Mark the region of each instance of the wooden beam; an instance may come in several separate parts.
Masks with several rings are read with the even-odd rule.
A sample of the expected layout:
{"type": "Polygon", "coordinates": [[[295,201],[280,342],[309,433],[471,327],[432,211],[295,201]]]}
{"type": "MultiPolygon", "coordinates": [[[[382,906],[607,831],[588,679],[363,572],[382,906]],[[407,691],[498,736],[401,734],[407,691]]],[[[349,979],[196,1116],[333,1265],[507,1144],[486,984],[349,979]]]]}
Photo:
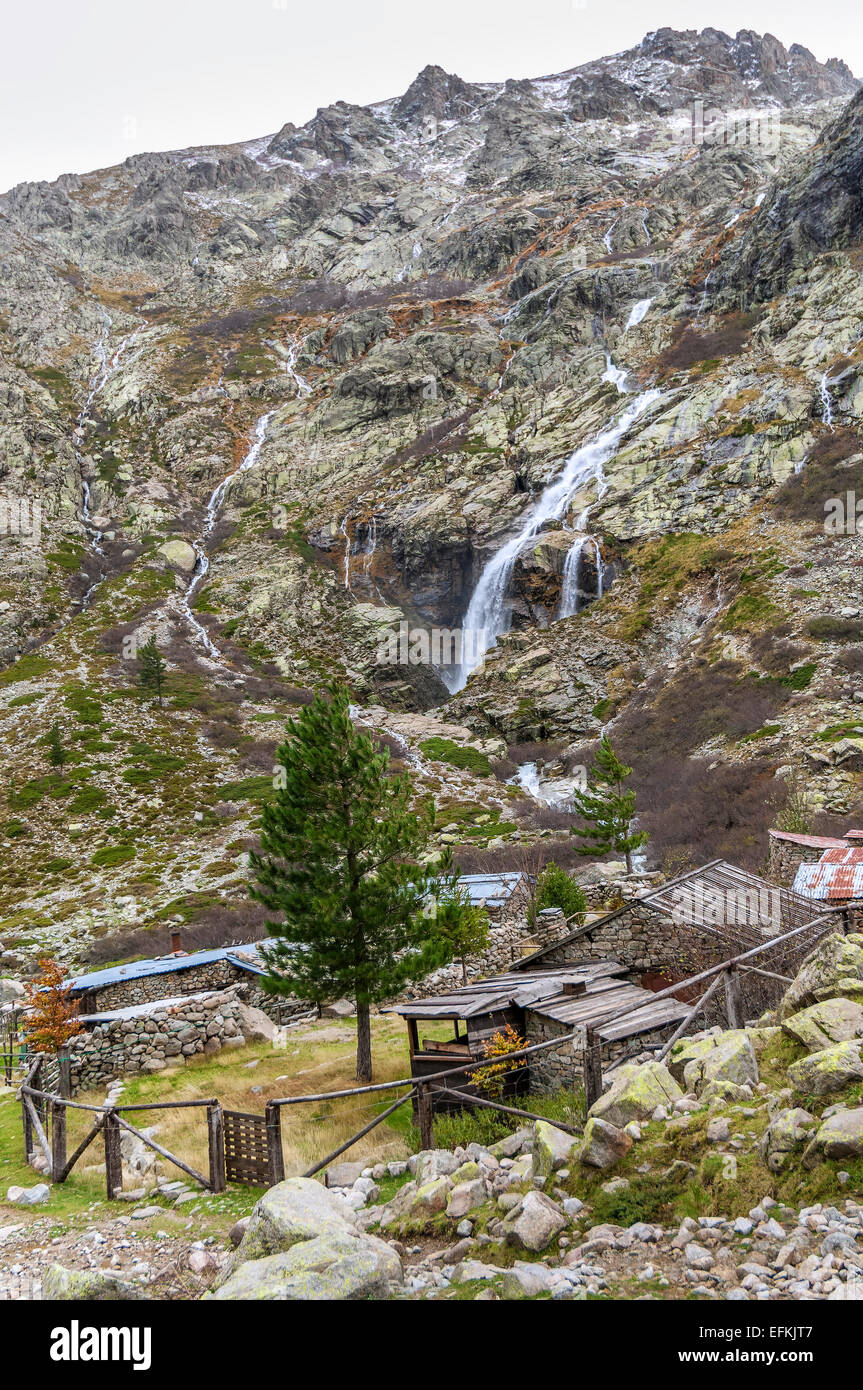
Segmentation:
{"type": "Polygon", "coordinates": [[[484,1098],[444,1087],[440,1087],[440,1093],[462,1101],[467,1105],[493,1109],[506,1114],[535,1121],[542,1120],[571,1135],[578,1136],[582,1133],[581,1129],[566,1125],[556,1120],[550,1121],[547,1116],[543,1116],[514,1107],[504,1105],[498,1102],[493,1102],[484,1098]]]}
{"type": "Polygon", "coordinates": [[[105,1111],[103,1127],[105,1158],[106,1188],[108,1200],[113,1200],[115,1194],[122,1191],[123,1178],[122,1173],[122,1156],[119,1118],[113,1110],[109,1109],[105,1111]]]}
{"type": "MultiPolygon", "coordinates": [[[[199,1183],[203,1189],[209,1190],[209,1182],[204,1176],[163,1147],[150,1137],[138,1130],[119,1115],[115,1113],[113,1117],[117,1124],[138,1137],[141,1141],[186,1173],[199,1183]]],[[[105,1115],[107,1121],[111,1112],[105,1115]]]]}
{"type": "Polygon", "coordinates": [[[584,1032],[583,1070],[585,1098],[585,1110],[588,1114],[592,1106],[602,1096],[602,1043],[592,1026],[586,1024],[584,1032]]]}
{"type": "Polygon", "coordinates": [[[29,1115],[31,1127],[35,1132],[48,1164],[48,1171],[51,1172],[53,1165],[51,1149],[41,1121],[29,1095],[23,1092],[23,1099],[29,1115]]]}
{"type": "Polygon", "coordinates": [[[285,1180],[285,1173],[281,1129],[281,1113],[279,1107],[268,1102],[265,1107],[265,1113],[268,1151],[270,1185],[273,1186],[285,1180]]]}
{"type": "Polygon", "coordinates": [[[60,1182],[66,1165],[67,1129],[67,1113],[65,1107],[55,1102],[50,1104],[52,1135],[51,1150],[52,1154],[51,1175],[52,1182],[60,1182]]]}
{"type": "Polygon", "coordinates": [[[412,1088],[407,1094],[399,1098],[376,1117],[367,1125],[325,1158],[306,1171],[302,1176],[307,1178],[315,1175],[357,1142],[401,1106],[411,1099],[415,1093],[412,1088]]]}
{"type": "Polygon", "coordinates": [[[209,1174],[209,1184],[211,1192],[218,1193],[225,1191],[226,1185],[224,1134],[224,1123],[221,1105],[216,1104],[207,1107],[209,1174]]]}
{"type": "Polygon", "coordinates": [[[66,1162],[62,1171],[55,1181],[59,1182],[65,1182],[76,1163],[102,1129],[102,1121],[100,1117],[66,1162]]]}
{"type": "Polygon", "coordinates": [[[420,1085],[417,1088],[417,1113],[419,1122],[421,1149],[426,1150],[434,1148],[434,1129],[433,1106],[430,1086],[420,1085]]]}
{"type": "Polygon", "coordinates": [[[716,992],[725,979],[725,975],[718,975],[709,987],[682,1021],[679,1026],[663,1046],[656,1059],[659,1062],[667,1056],[674,1044],[686,1031],[692,1021],[705,1006],[716,992]]]}

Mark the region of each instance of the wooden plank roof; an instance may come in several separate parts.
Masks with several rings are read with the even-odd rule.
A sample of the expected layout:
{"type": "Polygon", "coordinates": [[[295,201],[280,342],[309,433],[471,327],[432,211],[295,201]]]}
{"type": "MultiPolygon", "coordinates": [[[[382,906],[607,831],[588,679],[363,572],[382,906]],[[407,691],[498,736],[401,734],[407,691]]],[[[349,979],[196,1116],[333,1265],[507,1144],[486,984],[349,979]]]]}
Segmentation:
{"type": "Polygon", "coordinates": [[[618,978],[626,969],[618,961],[586,961],[553,970],[535,969],[529,972],[512,972],[472,984],[446,995],[404,1003],[385,1011],[420,1020],[456,1018],[463,1019],[475,1018],[512,1007],[521,1007],[533,1013],[556,1021],[569,1029],[588,1024],[597,1029],[602,1040],[612,1040],[631,1036],[684,1019],[692,1006],[671,998],[656,1000],[650,991],[618,978]],[[638,1005],[641,1000],[644,1004],[625,1017],[603,1026],[603,1021],[622,1009],[638,1005]],[[579,994],[566,993],[564,985],[583,982],[586,991],[579,994]]]}
{"type": "Polygon", "coordinates": [[[592,982],[623,973],[625,967],[615,960],[578,962],[554,969],[539,968],[529,972],[514,971],[475,982],[450,993],[406,1002],[382,1011],[399,1013],[402,1017],[419,1019],[450,1018],[467,1019],[514,1006],[527,1007],[540,1000],[562,995],[564,983],[583,983],[589,987],[592,982]]]}

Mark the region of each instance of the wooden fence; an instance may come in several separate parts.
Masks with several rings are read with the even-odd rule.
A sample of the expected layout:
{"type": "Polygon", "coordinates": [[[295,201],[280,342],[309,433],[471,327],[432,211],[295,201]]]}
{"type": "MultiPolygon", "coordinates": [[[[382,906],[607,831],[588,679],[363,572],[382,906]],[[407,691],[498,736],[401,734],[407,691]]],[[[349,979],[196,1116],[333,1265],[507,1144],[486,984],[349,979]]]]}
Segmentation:
{"type": "MultiPolygon", "coordinates": [[[[223,1109],[218,1099],[90,1106],[43,1087],[43,1068],[53,1076],[53,1065],[37,1056],[20,1090],[25,1151],[28,1162],[37,1141],[47,1162],[52,1182],[63,1183],[90,1144],[101,1134],[104,1146],[107,1194],[110,1200],[122,1189],[121,1131],[129,1132],[198,1183],[201,1188],[216,1193],[224,1191],[228,1181],[267,1186],[281,1182],[285,1177],[280,1114],[287,1107],[404,1090],[395,1100],[335,1150],[308,1168],[302,1176],[313,1177],[408,1102],[415,1102],[422,1149],[434,1148],[433,1090],[443,1091],[450,1099],[527,1120],[542,1120],[540,1115],[460,1091],[452,1083],[478,1067],[475,1059],[418,1078],[405,1078],[329,1092],[279,1098],[267,1102],[263,1116],[223,1109]],[[124,1116],[131,1112],[168,1110],[205,1107],[208,1130],[208,1175],[204,1175],[133,1126],[124,1116]],[[66,1121],[69,1108],[90,1111],[95,1117],[91,1128],[70,1158],[66,1154],[66,1121]]],[[[787,985],[788,977],[752,964],[755,957],[813,928],[811,921],[654,993],[659,1000],[703,984],[705,989],[657,1055],[662,1059],[719,991],[724,988],[726,1017],[731,1028],[743,1026],[742,981],[750,973],[787,985]]],[[[507,1054],[507,1061],[515,1062],[578,1039],[583,1041],[583,1076],[586,1110],[602,1095],[602,1039],[594,1029],[581,1025],[570,1032],[507,1054]]],[[[644,1007],[641,999],[602,1019],[602,1028],[644,1007]]],[[[67,1073],[62,1057],[54,1060],[61,1087],[67,1073]]],[[[578,1132],[566,1125],[556,1124],[569,1133],[578,1132]]]]}

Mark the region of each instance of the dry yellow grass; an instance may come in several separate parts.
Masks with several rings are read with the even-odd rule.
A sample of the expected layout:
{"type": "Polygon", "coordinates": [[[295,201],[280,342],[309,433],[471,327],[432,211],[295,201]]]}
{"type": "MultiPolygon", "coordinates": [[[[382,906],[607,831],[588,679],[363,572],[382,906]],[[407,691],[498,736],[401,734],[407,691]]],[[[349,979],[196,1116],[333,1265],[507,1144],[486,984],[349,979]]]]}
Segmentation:
{"type": "MultiPolygon", "coordinates": [[[[286,1047],[275,1049],[269,1044],[255,1044],[144,1077],[126,1077],[120,1104],[218,1098],[225,1108],[263,1114],[266,1101],[280,1097],[328,1092],[355,1086],[356,1031],[352,1022],[321,1021],[288,1032],[286,1047]]],[[[398,1093],[389,1092],[282,1108],[282,1132],[286,1176],[299,1175],[340,1145],[394,1100],[398,1093]]],[[[199,1109],[134,1113],[124,1116],[139,1129],[154,1126],[157,1142],[206,1175],[208,1167],[205,1110],[199,1109]]],[[[372,1042],[375,1083],[409,1076],[410,1069],[404,1021],[391,1015],[372,1018],[372,1042]]],[[[345,1159],[388,1160],[406,1156],[410,1108],[408,1104],[345,1153],[345,1159]]],[[[90,1120],[80,1112],[70,1112],[69,1152],[86,1131],[90,1120]]],[[[427,1036],[447,1037],[451,1026],[443,1023],[423,1030],[427,1036]]],[[[76,1099],[98,1105],[105,1101],[101,1091],[81,1093],[76,1099]]],[[[100,1162],[103,1158],[101,1142],[95,1141],[90,1162],[100,1162]]],[[[162,1165],[171,1178],[183,1176],[173,1165],[162,1165]]]]}

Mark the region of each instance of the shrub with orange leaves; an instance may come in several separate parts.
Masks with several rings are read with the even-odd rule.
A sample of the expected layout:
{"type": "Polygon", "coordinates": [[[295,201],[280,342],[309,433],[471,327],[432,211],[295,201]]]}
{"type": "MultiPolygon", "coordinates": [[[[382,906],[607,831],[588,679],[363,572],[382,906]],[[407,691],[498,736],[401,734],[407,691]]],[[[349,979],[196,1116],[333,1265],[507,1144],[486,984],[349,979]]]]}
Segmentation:
{"type": "Polygon", "coordinates": [[[521,1037],[511,1025],[507,1024],[504,1029],[498,1031],[483,1044],[483,1051],[487,1064],[468,1074],[470,1082],[480,1091],[492,1099],[500,1100],[503,1092],[506,1075],[528,1065],[525,1058],[508,1059],[510,1054],[519,1052],[528,1046],[527,1040],[521,1037]]]}
{"type": "Polygon", "coordinates": [[[66,983],[62,967],[51,958],[45,957],[39,960],[40,971],[33,981],[25,986],[29,1006],[22,1022],[22,1028],[31,1052],[57,1053],[70,1038],[83,1031],[83,1025],[78,1017],[78,1001],[69,999],[71,984],[66,983]]]}

